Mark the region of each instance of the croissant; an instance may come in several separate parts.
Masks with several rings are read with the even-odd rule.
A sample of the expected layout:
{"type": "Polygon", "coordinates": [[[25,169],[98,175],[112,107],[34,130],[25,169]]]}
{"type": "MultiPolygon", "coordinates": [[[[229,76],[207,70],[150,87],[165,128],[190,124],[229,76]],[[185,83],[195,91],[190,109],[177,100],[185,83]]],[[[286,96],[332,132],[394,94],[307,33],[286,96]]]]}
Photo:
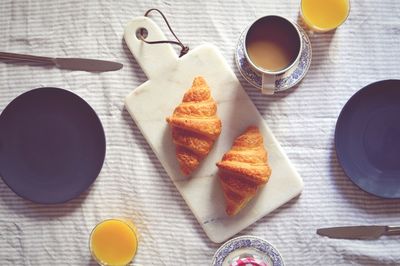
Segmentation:
{"type": "Polygon", "coordinates": [[[172,135],[173,141],[176,146],[176,156],[182,172],[186,175],[190,175],[198,166],[202,160],[210,151],[216,139],[221,134],[221,121],[216,114],[217,110],[216,101],[212,98],[210,89],[202,76],[195,77],[191,88],[185,93],[181,104],[175,108],[172,116],[166,119],[172,129],[172,135]]]}
{"type": "Polygon", "coordinates": [[[236,138],[231,149],[223,156],[221,161],[217,163],[219,170],[220,181],[226,202],[226,213],[230,216],[236,215],[256,194],[258,189],[267,183],[271,174],[271,170],[267,162],[268,156],[263,143],[263,138],[257,127],[250,126],[243,134],[236,138]]]}

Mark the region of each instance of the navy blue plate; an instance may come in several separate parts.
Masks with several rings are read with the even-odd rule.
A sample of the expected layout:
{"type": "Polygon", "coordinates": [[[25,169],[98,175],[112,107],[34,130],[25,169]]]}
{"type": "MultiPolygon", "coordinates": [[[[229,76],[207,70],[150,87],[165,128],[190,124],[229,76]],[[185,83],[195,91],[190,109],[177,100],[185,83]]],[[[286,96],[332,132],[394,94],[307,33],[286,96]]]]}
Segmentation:
{"type": "Polygon", "coordinates": [[[335,138],[336,152],[340,163],[348,177],[358,186],[365,191],[377,196],[385,198],[400,198],[400,80],[386,80],[373,83],[363,88],[353,95],[345,105],[340,114],[336,125],[335,138]]]}
{"type": "Polygon", "coordinates": [[[106,146],[104,130],[100,121],[94,110],[80,97],[69,91],[57,88],[39,88],[27,92],[17,97],[5,108],[0,117],[0,174],[5,182],[15,193],[24,198],[39,203],[62,203],[78,196],[92,184],[98,175],[104,162],[106,146]]]}

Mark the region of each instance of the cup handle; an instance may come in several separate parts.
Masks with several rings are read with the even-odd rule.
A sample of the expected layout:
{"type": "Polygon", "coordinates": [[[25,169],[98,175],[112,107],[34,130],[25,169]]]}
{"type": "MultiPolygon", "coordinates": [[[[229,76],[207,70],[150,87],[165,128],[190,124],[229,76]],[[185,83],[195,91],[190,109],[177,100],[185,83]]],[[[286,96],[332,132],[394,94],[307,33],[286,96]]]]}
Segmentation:
{"type": "Polygon", "coordinates": [[[263,73],[262,76],[262,83],[261,90],[262,94],[271,95],[273,95],[275,91],[275,86],[276,76],[274,75],[267,74],[263,73]]]}

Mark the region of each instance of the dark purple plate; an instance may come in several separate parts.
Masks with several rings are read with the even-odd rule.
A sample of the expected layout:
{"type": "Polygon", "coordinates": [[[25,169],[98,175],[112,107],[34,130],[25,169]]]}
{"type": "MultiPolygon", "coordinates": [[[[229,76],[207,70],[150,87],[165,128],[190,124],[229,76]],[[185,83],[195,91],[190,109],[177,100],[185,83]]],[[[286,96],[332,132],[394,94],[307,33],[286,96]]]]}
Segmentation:
{"type": "Polygon", "coordinates": [[[5,182],[15,193],[24,198],[39,203],[62,203],[78,196],[92,184],[98,175],[104,162],[106,146],[104,130],[100,121],[94,110],[83,99],[71,92],[57,88],[39,88],[27,92],[14,99],[4,110],[0,116],[0,174],[5,182]]]}
{"type": "Polygon", "coordinates": [[[363,88],[353,95],[345,105],[340,114],[336,125],[335,138],[336,152],[340,163],[348,177],[358,186],[365,191],[380,197],[389,198],[400,198],[400,80],[386,80],[373,83],[363,88]]]}

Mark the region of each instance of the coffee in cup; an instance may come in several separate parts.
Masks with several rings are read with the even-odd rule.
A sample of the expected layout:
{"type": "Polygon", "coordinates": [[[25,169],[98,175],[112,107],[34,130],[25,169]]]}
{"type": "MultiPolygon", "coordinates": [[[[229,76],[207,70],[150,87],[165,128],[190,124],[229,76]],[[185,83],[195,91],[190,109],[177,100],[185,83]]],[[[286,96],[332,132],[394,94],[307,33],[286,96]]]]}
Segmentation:
{"type": "Polygon", "coordinates": [[[259,18],[251,24],[246,33],[245,40],[245,55],[251,66],[257,71],[262,73],[262,92],[266,94],[273,94],[275,89],[275,75],[283,73],[292,68],[298,61],[300,57],[302,48],[302,39],[298,28],[291,22],[285,18],[274,15],[270,15],[259,18]]]}

